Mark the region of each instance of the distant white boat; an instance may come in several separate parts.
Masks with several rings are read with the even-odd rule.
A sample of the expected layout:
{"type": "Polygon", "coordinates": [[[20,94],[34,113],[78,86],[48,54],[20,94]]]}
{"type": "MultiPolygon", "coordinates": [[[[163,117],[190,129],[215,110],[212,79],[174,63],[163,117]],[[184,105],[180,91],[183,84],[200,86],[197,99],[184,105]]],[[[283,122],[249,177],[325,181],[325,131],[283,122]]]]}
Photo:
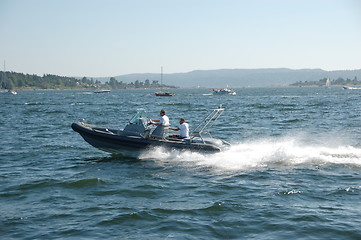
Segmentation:
{"type": "Polygon", "coordinates": [[[327,88],[331,87],[331,81],[328,77],[325,84],[325,85],[327,88]]]}
{"type": "Polygon", "coordinates": [[[9,90],[11,89],[7,90],[0,90],[0,93],[8,94],[7,93],[14,95],[17,95],[17,91],[13,90],[9,90]]]}
{"type": "Polygon", "coordinates": [[[8,90],[9,93],[13,95],[17,95],[17,92],[14,90],[10,90],[12,89],[8,90]]]}
{"type": "MultiPolygon", "coordinates": [[[[13,95],[16,95],[17,93],[15,90],[11,89],[9,87],[7,88],[8,90],[4,92],[7,92],[13,95]]],[[[6,65],[4,60],[4,66],[3,77],[5,84],[6,82],[6,65]]],[[[2,86],[2,83],[1,84],[2,86]]]]}
{"type": "Polygon", "coordinates": [[[213,89],[213,95],[236,95],[236,92],[231,89],[225,88],[221,88],[223,89],[213,89]]]}

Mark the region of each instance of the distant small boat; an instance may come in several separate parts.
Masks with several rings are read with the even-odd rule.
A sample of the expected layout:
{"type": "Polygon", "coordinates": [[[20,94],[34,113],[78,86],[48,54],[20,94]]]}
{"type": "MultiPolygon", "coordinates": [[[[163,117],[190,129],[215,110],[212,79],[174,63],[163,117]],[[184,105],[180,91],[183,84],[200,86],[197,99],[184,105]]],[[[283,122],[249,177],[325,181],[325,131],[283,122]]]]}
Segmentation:
{"type": "MultiPolygon", "coordinates": [[[[4,66],[3,77],[5,84],[6,82],[6,65],[4,60],[4,66]]],[[[13,95],[17,95],[17,92],[15,90],[8,88],[7,92],[13,95]]]]}
{"type": "Polygon", "coordinates": [[[155,95],[158,96],[174,96],[174,93],[166,92],[156,92],[155,95]]]}
{"type": "Polygon", "coordinates": [[[8,92],[9,93],[13,95],[17,95],[17,92],[14,90],[9,89],[8,92]]]}
{"type": "Polygon", "coordinates": [[[213,95],[236,95],[236,92],[230,89],[226,88],[221,88],[223,89],[213,89],[213,95]]]}
{"type": "Polygon", "coordinates": [[[331,88],[331,81],[328,77],[325,84],[325,87],[329,88],[330,86],[331,88]]]}
{"type": "Polygon", "coordinates": [[[112,90],[96,90],[98,91],[94,91],[94,93],[107,93],[111,91],[112,90]]]}
{"type": "Polygon", "coordinates": [[[168,96],[168,97],[176,95],[174,93],[166,92],[165,93],[162,89],[163,83],[163,67],[161,67],[161,91],[157,92],[155,92],[155,95],[158,96],[168,96]]]}

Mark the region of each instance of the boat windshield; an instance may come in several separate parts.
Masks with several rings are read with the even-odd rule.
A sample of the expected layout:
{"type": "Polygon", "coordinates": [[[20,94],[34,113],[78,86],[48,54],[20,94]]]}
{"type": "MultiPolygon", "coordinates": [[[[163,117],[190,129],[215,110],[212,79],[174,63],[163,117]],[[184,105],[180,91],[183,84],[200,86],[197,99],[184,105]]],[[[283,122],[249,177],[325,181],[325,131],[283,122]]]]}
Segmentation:
{"type": "Polygon", "coordinates": [[[129,122],[129,123],[133,124],[137,124],[139,120],[139,119],[146,118],[146,111],[143,109],[139,109],[137,112],[132,118],[129,122]]]}

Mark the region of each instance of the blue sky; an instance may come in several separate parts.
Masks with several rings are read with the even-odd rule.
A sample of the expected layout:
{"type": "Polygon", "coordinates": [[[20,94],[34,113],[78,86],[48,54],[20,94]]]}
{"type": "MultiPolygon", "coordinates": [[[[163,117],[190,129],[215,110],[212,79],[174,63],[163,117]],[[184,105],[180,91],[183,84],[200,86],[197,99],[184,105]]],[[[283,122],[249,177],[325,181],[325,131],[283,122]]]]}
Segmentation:
{"type": "Polygon", "coordinates": [[[132,73],[158,73],[162,65],[166,74],[199,70],[234,68],[277,68],[282,67],[294,69],[319,68],[326,70],[361,69],[361,1],[357,0],[189,0],[19,0],[0,0],[0,51],[1,71],[6,60],[6,70],[34,74],[54,74],[66,76],[106,77],[132,73]]]}

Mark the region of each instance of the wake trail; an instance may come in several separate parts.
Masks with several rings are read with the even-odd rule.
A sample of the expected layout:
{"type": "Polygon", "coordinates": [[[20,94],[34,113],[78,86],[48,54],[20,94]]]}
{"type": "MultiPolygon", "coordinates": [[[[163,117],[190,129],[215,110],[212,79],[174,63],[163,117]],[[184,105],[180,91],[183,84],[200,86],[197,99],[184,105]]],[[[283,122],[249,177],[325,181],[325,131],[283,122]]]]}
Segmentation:
{"type": "Polygon", "coordinates": [[[295,167],[304,165],[315,166],[330,164],[339,164],[348,165],[356,167],[361,167],[361,149],[350,145],[344,144],[334,145],[330,146],[325,143],[321,145],[310,144],[306,144],[298,138],[293,137],[262,139],[253,141],[234,143],[228,150],[214,154],[204,154],[185,151],[169,151],[163,148],[156,148],[143,154],[140,159],[155,159],[158,161],[173,161],[193,164],[194,166],[215,168],[221,170],[245,170],[268,167],[295,167]]]}

